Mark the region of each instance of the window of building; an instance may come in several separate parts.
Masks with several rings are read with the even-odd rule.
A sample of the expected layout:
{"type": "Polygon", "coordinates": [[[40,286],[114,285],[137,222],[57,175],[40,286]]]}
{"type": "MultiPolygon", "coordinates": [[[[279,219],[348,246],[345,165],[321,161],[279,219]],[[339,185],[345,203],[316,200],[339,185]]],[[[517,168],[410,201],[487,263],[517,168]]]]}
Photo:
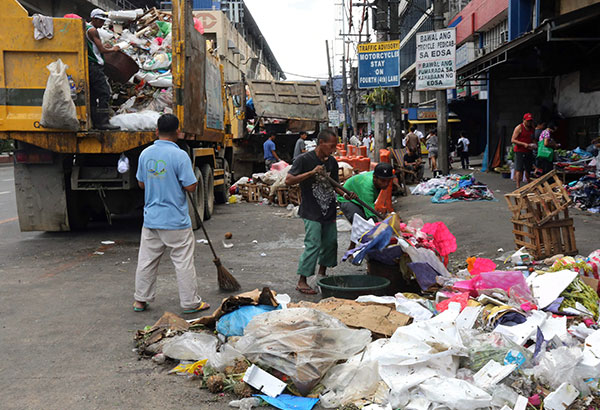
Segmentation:
{"type": "Polygon", "coordinates": [[[483,41],[483,48],[487,54],[488,53],[496,49],[508,41],[508,21],[509,20],[505,19],[495,26],[489,30],[482,33],[483,41]]]}

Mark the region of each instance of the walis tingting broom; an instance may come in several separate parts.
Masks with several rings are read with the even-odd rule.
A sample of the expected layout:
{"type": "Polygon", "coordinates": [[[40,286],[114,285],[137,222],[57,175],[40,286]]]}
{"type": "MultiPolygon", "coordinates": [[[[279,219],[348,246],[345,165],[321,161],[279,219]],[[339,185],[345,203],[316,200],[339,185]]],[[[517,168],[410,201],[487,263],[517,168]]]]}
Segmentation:
{"type": "Polygon", "coordinates": [[[198,222],[207,240],[214,257],[213,262],[217,269],[217,276],[219,288],[228,291],[235,291],[240,289],[241,287],[239,283],[235,278],[222,264],[216,253],[199,214],[194,200],[190,192],[186,192],[191,203],[198,222]]]}

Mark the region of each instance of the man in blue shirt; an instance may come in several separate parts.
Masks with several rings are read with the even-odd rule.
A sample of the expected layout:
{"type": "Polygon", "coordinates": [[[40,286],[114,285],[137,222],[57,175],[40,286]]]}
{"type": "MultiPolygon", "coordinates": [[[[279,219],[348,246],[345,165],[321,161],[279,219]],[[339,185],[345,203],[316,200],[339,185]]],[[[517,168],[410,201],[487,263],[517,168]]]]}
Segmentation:
{"type": "Polygon", "coordinates": [[[180,304],[184,313],[195,313],[211,307],[198,296],[198,287],[194,262],[194,252],[195,240],[189,215],[185,191],[191,192],[195,191],[197,184],[190,159],[186,152],[180,149],[176,143],[179,137],[179,119],[173,114],[164,114],[158,120],[157,126],[158,140],[152,145],[143,150],[139,158],[136,177],[139,185],[145,192],[144,218],[136,274],[134,311],[139,312],[144,311],[155,296],[159,261],[167,248],[171,249],[170,256],[175,268],[179,290],[180,304]]]}
{"type": "Polygon", "coordinates": [[[275,138],[275,134],[269,133],[267,139],[263,145],[264,152],[264,156],[266,171],[269,171],[271,167],[274,163],[281,161],[276,152],[276,147],[274,142],[275,138]]]}

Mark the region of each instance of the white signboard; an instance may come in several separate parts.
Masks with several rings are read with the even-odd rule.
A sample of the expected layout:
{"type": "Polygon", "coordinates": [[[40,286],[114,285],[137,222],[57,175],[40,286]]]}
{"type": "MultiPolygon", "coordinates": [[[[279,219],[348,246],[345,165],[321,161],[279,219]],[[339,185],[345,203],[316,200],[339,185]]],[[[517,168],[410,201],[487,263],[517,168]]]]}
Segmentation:
{"type": "Polygon", "coordinates": [[[340,112],[336,110],[329,110],[328,112],[329,122],[329,126],[331,127],[335,127],[339,126],[340,122],[340,112]]]}
{"type": "Polygon", "coordinates": [[[456,71],[455,67],[456,47],[456,35],[454,27],[442,30],[418,33],[416,35],[416,90],[420,91],[427,90],[441,90],[456,87],[456,71]]]}

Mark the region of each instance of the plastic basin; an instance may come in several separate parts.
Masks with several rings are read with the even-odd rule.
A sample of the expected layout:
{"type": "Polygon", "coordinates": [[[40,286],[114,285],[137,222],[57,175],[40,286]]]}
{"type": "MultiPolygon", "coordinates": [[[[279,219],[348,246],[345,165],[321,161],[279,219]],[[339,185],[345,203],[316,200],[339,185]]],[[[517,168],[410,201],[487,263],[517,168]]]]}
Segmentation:
{"type": "Polygon", "coordinates": [[[390,283],[388,279],[381,277],[369,275],[342,275],[338,276],[331,276],[320,279],[317,283],[320,287],[323,298],[332,297],[347,299],[355,299],[359,296],[364,295],[385,295],[390,283]]]}

